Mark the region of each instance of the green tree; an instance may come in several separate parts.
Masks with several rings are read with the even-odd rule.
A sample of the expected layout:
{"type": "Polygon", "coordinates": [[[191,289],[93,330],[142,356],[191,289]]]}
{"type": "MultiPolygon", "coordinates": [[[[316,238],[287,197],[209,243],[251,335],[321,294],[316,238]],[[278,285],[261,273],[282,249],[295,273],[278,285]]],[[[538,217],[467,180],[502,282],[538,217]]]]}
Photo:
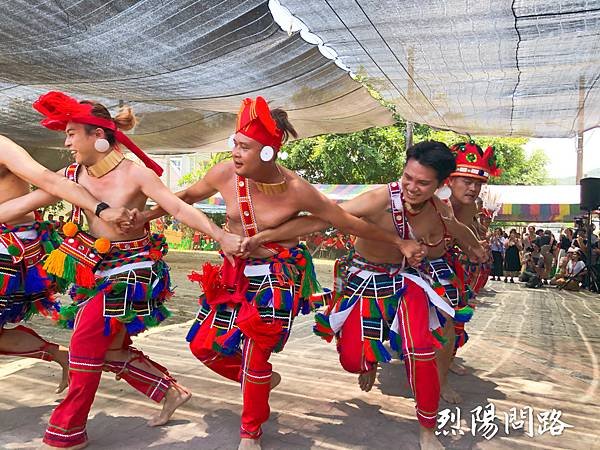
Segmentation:
{"type": "Polygon", "coordinates": [[[369,184],[385,183],[394,178],[398,178],[404,164],[405,128],[403,123],[389,126],[369,129],[347,134],[330,134],[298,140],[287,144],[283,149],[289,153],[289,158],[282,163],[287,167],[295,171],[312,183],[337,184],[369,184]]]}
{"type": "MultiPolygon", "coordinates": [[[[540,185],[548,182],[546,166],[548,162],[547,157],[542,150],[536,150],[528,157],[523,147],[528,142],[528,138],[472,136],[473,140],[484,149],[490,144],[494,149],[498,164],[502,171],[501,177],[490,179],[490,184],[513,185],[540,185]]],[[[419,140],[430,139],[439,141],[451,145],[458,142],[465,142],[469,140],[468,136],[460,135],[450,131],[436,131],[432,130],[428,134],[418,136],[419,140]]]]}
{"type": "Polygon", "coordinates": [[[178,186],[185,186],[190,185],[194,183],[204,177],[208,170],[220,162],[231,158],[231,152],[219,152],[212,154],[210,159],[200,163],[199,167],[187,174],[181,177],[178,181],[178,186]]]}

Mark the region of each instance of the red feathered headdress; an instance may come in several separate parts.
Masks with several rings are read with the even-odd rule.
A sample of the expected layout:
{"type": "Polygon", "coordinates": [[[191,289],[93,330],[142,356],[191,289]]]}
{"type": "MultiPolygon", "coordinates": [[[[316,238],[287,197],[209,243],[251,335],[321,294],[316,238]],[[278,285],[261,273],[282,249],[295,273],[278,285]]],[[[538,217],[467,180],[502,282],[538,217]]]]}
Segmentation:
{"type": "Polygon", "coordinates": [[[455,156],[457,169],[450,175],[476,178],[486,182],[490,176],[495,177],[500,176],[501,172],[497,165],[493,147],[490,146],[484,151],[477,145],[473,142],[455,144],[450,148],[455,156]]]}
{"type": "Polygon", "coordinates": [[[270,146],[277,151],[282,146],[283,133],[277,126],[276,122],[272,117],[267,103],[264,98],[258,96],[255,100],[247,98],[243,100],[238,116],[237,122],[236,131],[246,136],[255,140],[265,146],[270,146]]]}
{"type": "Polygon", "coordinates": [[[91,125],[111,130],[114,132],[115,139],[126,147],[140,159],[147,167],[151,169],[160,176],[163,172],[162,168],[130,140],[122,131],[118,130],[116,123],[111,119],[105,119],[92,115],[92,105],[79,103],[76,99],[61,92],[51,91],[42,95],[33,103],[33,106],[38,112],[47,117],[40,122],[46,128],[57,131],[65,131],[68,122],[73,122],[91,125]]]}

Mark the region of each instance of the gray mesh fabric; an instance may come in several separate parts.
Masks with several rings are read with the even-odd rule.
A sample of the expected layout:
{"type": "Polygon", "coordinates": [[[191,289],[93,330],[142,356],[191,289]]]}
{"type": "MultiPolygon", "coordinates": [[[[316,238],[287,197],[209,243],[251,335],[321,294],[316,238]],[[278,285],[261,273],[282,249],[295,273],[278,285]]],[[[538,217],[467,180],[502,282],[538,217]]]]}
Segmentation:
{"type": "Polygon", "coordinates": [[[574,135],[577,131],[598,126],[600,119],[600,87],[597,82],[600,75],[600,2],[580,0],[516,0],[512,1],[424,0],[280,0],[281,4],[329,46],[336,50],[340,60],[353,72],[367,76],[386,98],[396,104],[401,115],[408,120],[441,128],[476,134],[565,137],[574,135]]]}
{"type": "Polygon", "coordinates": [[[92,0],[64,2],[38,0],[17,0],[0,3],[0,131],[30,149],[62,146],[62,136],[39,126],[40,117],[30,106],[39,94],[51,90],[60,90],[81,99],[87,98],[101,101],[114,110],[121,100],[130,103],[142,121],[131,134],[134,140],[142,149],[157,153],[171,153],[187,149],[226,150],[224,143],[233,129],[241,98],[260,95],[271,101],[271,105],[287,109],[294,124],[303,137],[328,132],[346,132],[391,122],[391,114],[382,107],[357,83],[298,35],[287,35],[274,21],[266,1],[203,0],[139,1],[118,0],[108,1],[92,0]]]}

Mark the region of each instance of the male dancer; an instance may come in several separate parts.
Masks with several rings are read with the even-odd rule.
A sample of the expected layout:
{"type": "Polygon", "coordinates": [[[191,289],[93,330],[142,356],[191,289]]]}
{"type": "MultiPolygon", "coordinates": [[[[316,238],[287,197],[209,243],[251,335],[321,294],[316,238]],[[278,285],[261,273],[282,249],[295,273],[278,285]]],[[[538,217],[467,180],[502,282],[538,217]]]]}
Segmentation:
{"type": "MultiPolygon", "coordinates": [[[[477,208],[475,204],[481,190],[482,184],[487,183],[489,176],[497,176],[501,173],[497,167],[493,148],[489,147],[484,151],[475,142],[463,142],[452,146],[451,150],[456,160],[456,169],[448,179],[448,186],[451,192],[450,201],[454,215],[458,221],[468,227],[477,237],[480,242],[487,243],[484,236],[479,235],[480,228],[477,221],[477,208]]],[[[456,246],[449,249],[446,258],[458,279],[459,308],[467,307],[469,302],[472,298],[485,283],[489,274],[490,265],[488,260],[472,262],[466,253],[456,246]]],[[[468,339],[463,322],[450,320],[444,328],[444,335],[447,339],[447,343],[438,353],[438,368],[440,372],[441,395],[443,399],[450,403],[456,404],[462,401],[461,397],[447,382],[448,370],[452,369],[456,373],[460,375],[466,373],[464,368],[453,363],[456,350],[464,345],[468,339]]]]}
{"type": "MultiPolygon", "coordinates": [[[[482,243],[486,239],[487,229],[480,224],[479,215],[487,215],[488,211],[484,210],[480,211],[476,204],[483,185],[487,183],[490,176],[495,177],[500,175],[501,171],[497,166],[494,149],[489,145],[484,152],[481,147],[473,142],[454,144],[451,149],[455,155],[457,166],[457,170],[451,174],[447,184],[451,190],[450,202],[456,219],[471,229],[482,243]]],[[[490,266],[488,260],[482,263],[470,264],[463,252],[460,260],[465,269],[466,283],[476,295],[483,286],[489,276],[490,266]]]]}
{"type": "MultiPolygon", "coordinates": [[[[86,422],[103,370],[112,372],[157,403],[165,399],[162,411],[147,423],[152,426],[165,424],[177,408],[190,398],[191,393],[176,383],[167,370],[131,346],[130,337],[164,320],[169,313],[162,303],[171,295],[168,268],[163,258],[168,250],[164,238],[149,235],[143,223],[136,223],[124,236],[114,227],[100,221],[86,209],[89,233],[80,230],[81,208],[74,208],[71,221],[64,226],[65,240],[46,260],[45,267],[48,272],[75,283],[72,291],[73,305],[60,311],[63,319],[74,326],[69,352],[69,392],[52,414],[44,438],[47,448],[82,448],[87,445],[86,422]]],[[[227,254],[238,252],[241,237],[224,232],[199,211],[179,200],[162,183],[155,172],[160,173],[160,168],[119,130],[128,130],[136,123],[131,108],[124,108],[113,118],[103,105],[93,102],[80,102],[59,92],[48,92],[35,102],[34,107],[46,117],[41,123],[50,129],[66,131],[65,146],[72,152],[76,162],[66,169],[66,177],[113,204],[133,209],[143,209],[149,196],[180,221],[209,235],[218,241],[227,254]],[[142,167],[125,158],[118,149],[118,143],[125,145],[141,159],[148,168],[142,167]]],[[[15,210],[21,213],[57,201],[44,191],[39,190],[13,201],[15,210]]]]}
{"type": "MultiPolygon", "coordinates": [[[[375,380],[377,364],[392,359],[382,343],[389,339],[392,348],[402,354],[405,361],[408,379],[415,396],[417,415],[420,425],[420,442],[422,448],[439,448],[440,444],[434,435],[439,397],[439,386],[434,349],[441,346],[440,322],[433,308],[448,316],[455,316],[455,311],[430,286],[430,274],[437,275],[424,260],[419,271],[406,270],[405,255],[387,245],[359,237],[350,253],[336,263],[335,278],[336,295],[326,314],[318,314],[314,332],[329,341],[335,334],[341,364],[348,372],[359,373],[359,386],[369,392],[375,380]]],[[[398,234],[401,238],[417,240],[427,248],[428,258],[439,259],[446,250],[446,242],[454,235],[475,259],[483,252],[475,238],[466,227],[454,220],[447,206],[433,195],[455,168],[454,156],[444,144],[433,141],[418,143],[408,150],[406,166],[400,182],[393,182],[365,193],[341,205],[346,211],[398,234]]],[[[266,230],[243,243],[244,249],[250,251],[259,244],[296,235],[308,234],[328,226],[326,222],[307,216],[292,220],[277,229],[266,230]]],[[[423,253],[407,259],[411,265],[418,265],[423,253]]]]}
{"type": "MultiPolygon", "coordinates": [[[[228,378],[241,383],[243,399],[240,448],[260,448],[261,426],[269,417],[269,392],[281,379],[272,369],[269,359],[272,352],[282,351],[289,335],[294,319],[299,312],[307,313],[310,309],[309,298],[318,288],[309,252],[293,238],[253,249],[246,261],[237,259],[235,269],[225,260],[219,285],[216,289],[212,272],[206,265],[202,275],[196,278],[202,282],[204,289],[197,319],[188,336],[191,350],[207,367],[228,378]]],[[[346,232],[385,241],[385,248],[411,255],[422,252],[418,243],[403,240],[394,232],[363,221],[345,212],[295,173],[276,164],[277,153],[289,135],[296,137],[296,132],[281,109],[270,111],[263,97],[243,100],[238,119],[236,133],[232,136],[233,160],[215,165],[200,182],[177,194],[190,204],[220,192],[226,204],[229,230],[251,237],[262,229],[276,227],[303,211],[308,211],[332,223],[346,232]]],[[[155,211],[148,217],[157,217],[160,211],[155,211]]]]}
{"type": "MultiPolygon", "coordinates": [[[[56,316],[60,304],[54,300],[55,287],[50,281],[42,266],[46,254],[59,244],[53,229],[54,224],[37,220],[32,213],[19,215],[8,221],[3,213],[2,203],[29,193],[30,183],[88,209],[94,210],[102,203],[97,200],[84,188],[50,171],[35,161],[23,148],[4,136],[0,136],[0,355],[30,357],[59,363],[63,370],[62,379],[56,390],[57,394],[65,389],[68,383],[68,372],[67,351],[56,344],[48,342],[31,329],[22,325],[11,328],[4,328],[7,323],[18,323],[36,313],[48,316],[56,316]]],[[[125,228],[129,227],[129,213],[123,208],[112,208],[99,211],[101,217],[125,228]]]]}

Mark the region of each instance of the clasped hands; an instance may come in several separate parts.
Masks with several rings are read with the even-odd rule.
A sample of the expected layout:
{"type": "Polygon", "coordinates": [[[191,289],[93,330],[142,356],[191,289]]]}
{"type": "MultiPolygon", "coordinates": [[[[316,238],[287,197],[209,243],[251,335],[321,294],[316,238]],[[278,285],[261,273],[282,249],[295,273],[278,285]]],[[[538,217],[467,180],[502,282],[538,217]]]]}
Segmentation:
{"type": "Polygon", "coordinates": [[[125,234],[148,221],[145,212],[140,211],[136,208],[130,209],[123,207],[110,207],[101,211],[99,215],[100,219],[115,226],[121,234],[125,234]]]}
{"type": "MultiPolygon", "coordinates": [[[[137,208],[129,209],[122,207],[111,207],[102,211],[99,217],[103,220],[114,225],[118,229],[120,233],[125,234],[129,232],[133,229],[141,226],[150,220],[150,211],[139,211],[137,208]]],[[[256,236],[252,238],[240,236],[226,231],[223,231],[217,239],[225,256],[229,258],[238,257],[244,258],[249,256],[260,244],[256,236]]]]}

